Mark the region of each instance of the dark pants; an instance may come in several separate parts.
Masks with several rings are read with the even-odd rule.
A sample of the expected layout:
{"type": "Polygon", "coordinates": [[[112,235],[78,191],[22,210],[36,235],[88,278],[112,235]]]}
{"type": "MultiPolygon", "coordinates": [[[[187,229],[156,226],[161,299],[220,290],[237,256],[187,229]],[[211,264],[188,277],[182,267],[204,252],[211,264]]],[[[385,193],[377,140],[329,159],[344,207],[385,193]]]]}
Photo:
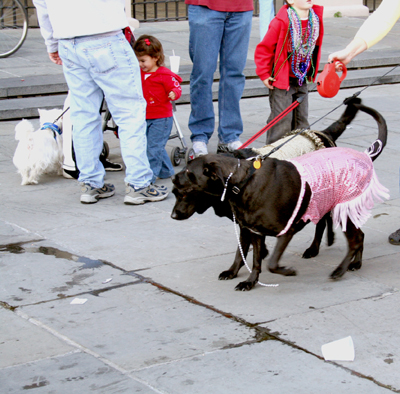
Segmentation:
{"type": "Polygon", "coordinates": [[[281,113],[295,101],[300,97],[304,97],[303,101],[293,110],[284,117],[278,123],[268,130],[267,135],[266,143],[270,144],[281,138],[287,133],[293,130],[309,127],[308,116],[308,87],[305,81],[302,86],[299,86],[297,79],[290,78],[290,86],[288,91],[276,88],[269,90],[269,100],[271,111],[270,115],[268,119],[268,123],[281,113]]]}

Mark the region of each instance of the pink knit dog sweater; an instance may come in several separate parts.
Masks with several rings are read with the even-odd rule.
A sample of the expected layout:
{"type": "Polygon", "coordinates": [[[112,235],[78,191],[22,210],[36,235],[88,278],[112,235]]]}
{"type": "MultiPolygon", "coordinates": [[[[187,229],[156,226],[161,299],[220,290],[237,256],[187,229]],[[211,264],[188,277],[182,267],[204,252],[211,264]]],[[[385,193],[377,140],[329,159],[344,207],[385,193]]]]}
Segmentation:
{"type": "Polygon", "coordinates": [[[381,201],[389,198],[388,189],[381,185],[374,170],[371,158],[367,154],[348,148],[329,148],[306,154],[288,161],[295,165],[301,177],[301,188],[297,204],[289,221],[286,226],[277,236],[284,234],[291,226],[300,208],[305,193],[306,183],[311,187],[312,195],[307,210],[301,219],[305,221],[310,220],[316,224],[327,213],[333,210],[332,217],[335,227],[341,224],[342,230],[346,232],[346,224],[348,216],[357,228],[361,227],[370,216],[370,211],[374,205],[374,200],[381,201]]]}

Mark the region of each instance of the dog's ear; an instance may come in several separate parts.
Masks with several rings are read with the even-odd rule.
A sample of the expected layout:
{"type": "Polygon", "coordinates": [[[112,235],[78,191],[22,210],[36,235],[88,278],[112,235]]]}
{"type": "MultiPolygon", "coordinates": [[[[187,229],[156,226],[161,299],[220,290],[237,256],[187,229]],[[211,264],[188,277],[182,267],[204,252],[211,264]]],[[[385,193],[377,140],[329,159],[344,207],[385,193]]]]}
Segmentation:
{"type": "Polygon", "coordinates": [[[224,175],[222,170],[221,165],[213,161],[204,165],[203,175],[207,176],[208,177],[213,181],[221,181],[223,185],[224,183],[224,175]]]}

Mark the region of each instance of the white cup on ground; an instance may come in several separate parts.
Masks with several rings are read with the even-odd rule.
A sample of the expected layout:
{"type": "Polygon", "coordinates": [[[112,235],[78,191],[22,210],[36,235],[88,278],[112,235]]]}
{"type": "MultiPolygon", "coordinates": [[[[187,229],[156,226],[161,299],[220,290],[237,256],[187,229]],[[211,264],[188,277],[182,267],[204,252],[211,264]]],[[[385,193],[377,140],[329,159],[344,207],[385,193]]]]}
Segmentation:
{"type": "Polygon", "coordinates": [[[355,355],[354,345],[351,336],[328,343],[321,346],[322,353],[325,360],[336,361],[354,361],[355,355]]]}

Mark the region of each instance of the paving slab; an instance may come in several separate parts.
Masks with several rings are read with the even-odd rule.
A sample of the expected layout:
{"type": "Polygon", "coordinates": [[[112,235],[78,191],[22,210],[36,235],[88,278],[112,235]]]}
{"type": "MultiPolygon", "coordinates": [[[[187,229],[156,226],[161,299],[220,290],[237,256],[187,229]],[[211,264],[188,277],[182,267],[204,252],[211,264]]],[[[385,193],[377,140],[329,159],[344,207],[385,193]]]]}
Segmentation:
{"type": "Polygon", "coordinates": [[[163,392],[179,394],[201,394],[210,392],[218,394],[252,392],[256,393],[273,392],[285,394],[293,393],[306,394],[328,393],[335,394],[339,392],[360,393],[388,393],[387,389],[367,379],[361,379],[352,374],[350,370],[342,369],[331,363],[323,362],[312,355],[275,341],[267,341],[262,343],[250,345],[209,354],[165,366],[158,366],[136,372],[132,374],[153,383],[163,392]],[[296,359],[296,369],[290,368],[290,363],[296,359]],[[202,370],[202,379],[198,374],[198,370],[202,370]],[[299,385],[299,376],[303,383],[299,385]]]}
{"type": "Polygon", "coordinates": [[[209,309],[199,306],[151,284],[140,283],[101,293],[97,296],[87,294],[88,301],[82,305],[71,305],[69,299],[38,305],[24,306],[20,308],[21,312],[39,321],[84,347],[90,349],[126,371],[183,359],[254,340],[255,330],[223,316],[209,309]]]}
{"type": "Polygon", "coordinates": [[[50,333],[43,330],[39,327],[26,320],[21,318],[10,310],[0,308],[0,339],[0,383],[3,391],[6,384],[6,374],[1,377],[3,371],[7,371],[9,367],[67,354],[76,350],[74,347],[61,340],[50,333]]]}
{"type": "Polygon", "coordinates": [[[33,304],[47,300],[70,297],[77,294],[89,292],[93,294],[98,294],[109,289],[137,282],[137,278],[127,275],[123,270],[115,268],[103,260],[95,260],[67,252],[59,249],[58,245],[47,242],[30,242],[18,245],[14,244],[10,247],[2,248],[3,254],[1,261],[1,268],[3,285],[0,291],[0,299],[13,307],[26,304],[33,304]],[[38,272],[43,273],[38,276],[38,272]]]}
{"type": "MultiPolygon", "coordinates": [[[[400,346],[399,339],[400,329],[399,308],[393,306],[399,303],[400,295],[398,291],[390,292],[368,299],[360,299],[345,304],[333,305],[328,308],[315,308],[304,314],[289,317],[268,323],[268,329],[280,332],[285,332],[284,337],[289,341],[301,347],[306,346],[309,351],[322,357],[320,345],[349,336],[353,339],[355,350],[355,362],[336,362],[344,366],[351,366],[352,370],[375,379],[398,391],[400,387],[400,377],[398,373],[399,363],[399,350],[400,346]],[[313,345],[309,346],[311,338],[313,345]],[[385,329],[381,330],[384,323],[385,329]]],[[[395,270],[395,275],[400,279],[395,270]]]]}
{"type": "Polygon", "coordinates": [[[103,361],[95,358],[79,351],[74,353],[15,366],[0,370],[0,384],[4,393],[13,394],[18,394],[32,390],[36,393],[97,393],[101,394],[116,393],[130,393],[150,394],[161,393],[158,390],[153,388],[148,384],[136,378],[129,377],[111,366],[105,365],[103,361]]]}

